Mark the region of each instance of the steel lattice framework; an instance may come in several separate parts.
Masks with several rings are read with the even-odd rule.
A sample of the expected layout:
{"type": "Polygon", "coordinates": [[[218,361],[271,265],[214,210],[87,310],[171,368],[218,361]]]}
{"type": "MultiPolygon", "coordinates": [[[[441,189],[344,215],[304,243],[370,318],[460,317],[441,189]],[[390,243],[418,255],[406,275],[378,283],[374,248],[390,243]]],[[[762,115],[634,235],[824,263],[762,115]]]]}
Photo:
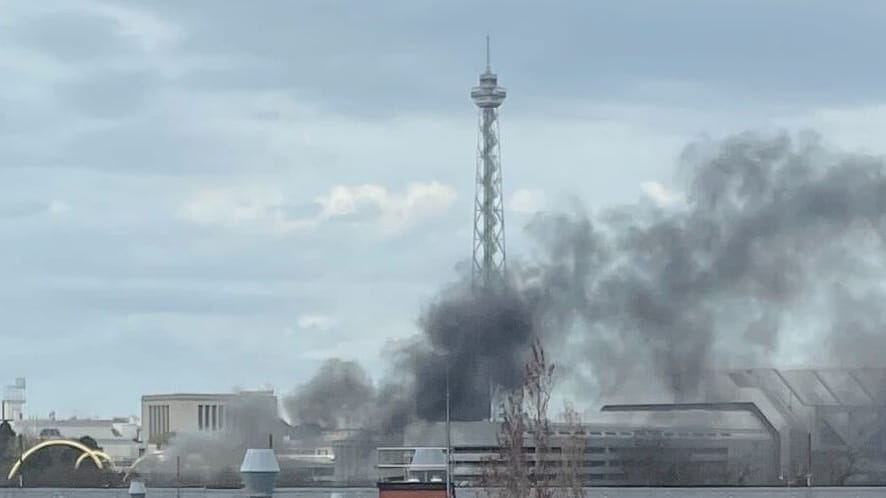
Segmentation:
{"type": "Polygon", "coordinates": [[[506,90],[498,86],[497,75],[491,71],[489,48],[489,40],[487,36],[486,45],[486,70],[479,76],[479,86],[473,87],[470,96],[479,110],[479,126],[476,171],[476,188],[474,213],[472,283],[475,290],[492,290],[505,284],[506,271],[505,232],[499,140],[498,109],[506,98],[506,90]]]}

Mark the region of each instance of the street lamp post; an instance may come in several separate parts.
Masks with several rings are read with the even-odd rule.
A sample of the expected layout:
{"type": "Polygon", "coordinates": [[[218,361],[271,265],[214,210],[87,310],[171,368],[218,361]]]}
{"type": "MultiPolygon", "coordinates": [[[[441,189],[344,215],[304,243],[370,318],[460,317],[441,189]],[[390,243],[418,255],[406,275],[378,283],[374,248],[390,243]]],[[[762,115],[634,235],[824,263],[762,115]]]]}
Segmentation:
{"type": "Polygon", "coordinates": [[[446,354],[446,388],[445,392],[446,426],[445,428],[446,432],[446,494],[447,498],[452,498],[451,487],[451,431],[450,406],[450,375],[449,356],[446,354]]]}

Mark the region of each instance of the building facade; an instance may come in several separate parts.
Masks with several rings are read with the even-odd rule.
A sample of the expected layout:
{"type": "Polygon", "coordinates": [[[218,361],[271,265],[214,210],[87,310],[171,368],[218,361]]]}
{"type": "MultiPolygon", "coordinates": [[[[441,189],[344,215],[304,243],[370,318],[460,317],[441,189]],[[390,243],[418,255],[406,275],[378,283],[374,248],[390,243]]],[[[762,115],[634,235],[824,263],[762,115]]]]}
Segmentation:
{"type": "MultiPolygon", "coordinates": [[[[544,457],[552,472],[561,473],[569,467],[586,486],[644,485],[663,484],[715,485],[755,483],[777,483],[777,444],[770,431],[752,413],[727,413],[703,410],[687,410],[668,416],[640,411],[600,412],[593,421],[579,425],[552,424],[548,452],[544,457]]],[[[498,456],[498,424],[493,422],[456,422],[451,424],[453,482],[460,486],[474,486],[483,480],[485,471],[498,456]]],[[[382,481],[401,480],[413,464],[412,457],[423,449],[446,446],[445,423],[419,423],[406,430],[403,447],[378,449],[379,477],[382,481]]],[[[528,465],[534,466],[539,456],[528,433],[524,450],[528,465]]]]}
{"type": "Polygon", "coordinates": [[[247,412],[258,412],[271,417],[276,417],[278,412],[278,401],[273,391],[242,391],[235,393],[183,393],[144,395],[141,401],[141,408],[145,441],[152,445],[161,446],[169,441],[172,436],[181,433],[222,432],[238,417],[249,417],[247,412]]]}
{"type": "MultiPolygon", "coordinates": [[[[625,384],[625,388],[598,412],[587,412],[579,429],[555,424],[551,440],[552,455],[544,456],[558,465],[567,444],[580,444],[583,455],[578,466],[582,481],[590,485],[813,485],[886,484],[886,368],[782,370],[762,368],[705,372],[696,392],[675,395],[648,378],[637,379],[637,385],[625,384]]],[[[454,479],[467,486],[477,481],[483,474],[484,465],[498,454],[497,424],[492,422],[452,423],[452,455],[454,479]]],[[[406,429],[403,448],[391,448],[388,455],[377,455],[380,462],[396,457],[403,461],[378,468],[382,479],[400,479],[411,449],[444,446],[446,440],[443,423],[421,423],[406,429]]],[[[525,451],[530,465],[535,460],[535,449],[527,434],[525,451]]]]}

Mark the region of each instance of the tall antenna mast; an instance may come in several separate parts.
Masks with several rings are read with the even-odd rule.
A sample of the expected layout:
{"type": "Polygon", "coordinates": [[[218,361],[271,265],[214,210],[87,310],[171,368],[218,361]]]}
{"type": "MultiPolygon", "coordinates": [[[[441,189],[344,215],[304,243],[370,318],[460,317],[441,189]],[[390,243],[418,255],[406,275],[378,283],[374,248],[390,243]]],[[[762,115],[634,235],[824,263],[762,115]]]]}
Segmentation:
{"type": "Polygon", "coordinates": [[[474,212],[472,287],[475,292],[486,292],[498,290],[504,286],[506,279],[505,239],[502,188],[502,175],[500,159],[498,119],[498,109],[506,98],[506,90],[498,86],[497,75],[492,72],[489,39],[487,34],[486,41],[486,71],[479,76],[479,85],[472,89],[471,97],[479,112],[478,142],[476,168],[476,188],[474,212]]]}
{"type": "Polygon", "coordinates": [[[491,66],[490,45],[490,38],[488,34],[486,37],[486,72],[491,73],[491,66]]]}

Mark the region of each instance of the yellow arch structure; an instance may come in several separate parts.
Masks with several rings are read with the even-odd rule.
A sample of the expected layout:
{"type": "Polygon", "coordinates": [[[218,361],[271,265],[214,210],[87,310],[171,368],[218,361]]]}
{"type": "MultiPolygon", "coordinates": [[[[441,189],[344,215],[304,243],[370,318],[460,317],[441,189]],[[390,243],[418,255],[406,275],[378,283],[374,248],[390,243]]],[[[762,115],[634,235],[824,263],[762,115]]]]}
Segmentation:
{"type": "MultiPolygon", "coordinates": [[[[106,453],[98,450],[92,450],[91,453],[97,456],[113,468],[115,467],[113,461],[110,456],[106,453]]],[[[85,459],[90,457],[89,453],[83,452],[77,459],[75,463],[75,467],[77,470],[85,459]]]]}
{"type": "Polygon", "coordinates": [[[91,458],[96,465],[98,469],[102,469],[103,465],[100,458],[96,455],[94,451],[88,447],[77,441],[59,439],[45,441],[33,446],[23,453],[10,470],[6,480],[12,480],[15,475],[19,470],[24,461],[37,451],[50,446],[68,446],[78,449],[91,458]]]}
{"type": "Polygon", "coordinates": [[[140,457],[136,459],[130,467],[126,472],[123,478],[124,482],[129,480],[132,474],[136,469],[136,468],[141,462],[150,457],[156,457],[163,452],[158,452],[156,453],[147,453],[140,457]]]}
{"type": "Polygon", "coordinates": [[[144,459],[155,455],[152,453],[145,453],[145,454],[135,459],[135,460],[126,472],[126,473],[123,477],[124,482],[129,480],[129,476],[135,471],[135,469],[144,459]]]}

